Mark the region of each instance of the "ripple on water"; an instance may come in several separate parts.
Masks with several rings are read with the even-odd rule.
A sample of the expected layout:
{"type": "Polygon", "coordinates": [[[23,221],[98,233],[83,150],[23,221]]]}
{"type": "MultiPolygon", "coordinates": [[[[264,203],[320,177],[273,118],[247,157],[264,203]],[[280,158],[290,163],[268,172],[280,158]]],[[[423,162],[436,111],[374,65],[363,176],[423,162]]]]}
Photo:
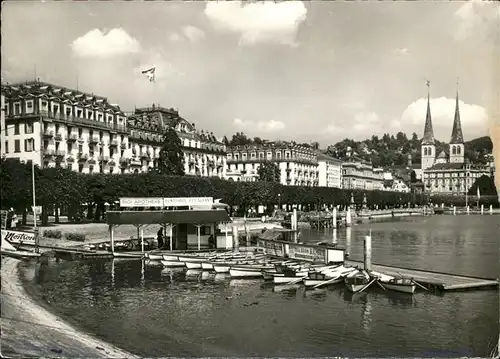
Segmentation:
{"type": "MultiPolygon", "coordinates": [[[[25,280],[30,292],[50,302],[53,309],[71,322],[133,353],[148,356],[394,356],[487,356],[498,337],[498,291],[491,291],[436,294],[420,292],[413,296],[374,289],[354,296],[341,285],[320,289],[305,291],[303,287],[279,288],[259,280],[231,279],[226,275],[171,269],[150,265],[142,266],[141,261],[88,261],[51,263],[33,268],[28,266],[25,280]]],[[[409,218],[401,221],[372,224],[373,260],[377,262],[488,277],[498,272],[498,236],[500,225],[497,216],[469,217],[436,216],[425,218],[409,218]]],[[[371,228],[368,224],[341,230],[336,235],[340,245],[348,245],[353,258],[362,259],[363,238],[371,228]]],[[[330,234],[304,231],[303,236],[315,242],[319,237],[334,237],[330,234]]]]}

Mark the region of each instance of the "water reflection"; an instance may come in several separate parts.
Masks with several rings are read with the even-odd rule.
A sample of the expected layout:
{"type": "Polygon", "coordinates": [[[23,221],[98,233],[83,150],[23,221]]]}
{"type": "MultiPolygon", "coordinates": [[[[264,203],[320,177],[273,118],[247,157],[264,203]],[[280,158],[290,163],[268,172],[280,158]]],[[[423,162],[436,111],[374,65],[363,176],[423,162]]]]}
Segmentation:
{"type": "Polygon", "coordinates": [[[337,229],[334,228],[332,231],[333,239],[332,238],[332,243],[335,244],[337,243],[337,229]]]}
{"type": "Polygon", "coordinates": [[[372,313],[371,296],[369,295],[365,295],[360,298],[360,302],[362,303],[362,324],[363,328],[367,334],[369,334],[371,330],[372,313]]]}
{"type": "Polygon", "coordinates": [[[352,232],[352,228],[350,227],[346,227],[346,254],[350,256],[351,252],[351,248],[352,232]]]}

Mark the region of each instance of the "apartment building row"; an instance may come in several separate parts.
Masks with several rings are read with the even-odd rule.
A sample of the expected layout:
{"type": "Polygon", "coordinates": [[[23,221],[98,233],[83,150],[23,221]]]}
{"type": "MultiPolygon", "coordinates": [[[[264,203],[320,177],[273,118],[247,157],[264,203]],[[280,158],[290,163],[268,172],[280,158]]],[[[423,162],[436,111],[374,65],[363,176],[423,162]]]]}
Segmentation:
{"type": "Polygon", "coordinates": [[[17,158],[23,161],[32,161],[42,167],[63,167],[84,173],[132,173],[145,172],[157,166],[164,130],[169,126],[174,128],[182,142],[184,156],[185,172],[189,175],[225,177],[226,161],[226,146],[211,133],[197,130],[195,126],[180,116],[176,110],[155,106],[137,109],[133,114],[126,115],[118,105],[109,103],[107,98],[39,81],[32,81],[18,84],[2,85],[2,109],[1,154],[8,158],[17,158]]]}
{"type": "Polygon", "coordinates": [[[64,167],[83,173],[140,173],[157,167],[163,134],[166,128],[174,128],[182,143],[185,174],[195,176],[218,177],[236,181],[256,181],[258,177],[258,167],[267,160],[277,163],[280,169],[280,182],[284,185],[315,186],[367,189],[383,189],[383,178],[378,170],[365,163],[344,163],[310,147],[282,141],[229,147],[216,138],[213,133],[197,129],[195,124],[187,121],[175,109],[156,106],[137,108],[130,114],[126,114],[117,104],[112,104],[104,97],[39,81],[2,85],[2,114],[0,150],[3,157],[32,161],[42,167],[64,167]]]}

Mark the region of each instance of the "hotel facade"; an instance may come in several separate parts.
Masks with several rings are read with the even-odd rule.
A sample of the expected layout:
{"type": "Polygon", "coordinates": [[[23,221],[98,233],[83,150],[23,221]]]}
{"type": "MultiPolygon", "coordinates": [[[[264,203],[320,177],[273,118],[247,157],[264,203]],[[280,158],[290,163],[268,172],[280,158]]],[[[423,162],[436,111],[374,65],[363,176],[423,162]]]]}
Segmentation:
{"type": "Polygon", "coordinates": [[[363,161],[353,161],[351,162],[344,162],[342,165],[342,187],[345,189],[379,190],[384,190],[384,173],[382,169],[373,168],[373,166],[367,162],[363,161]]]}
{"type": "Polygon", "coordinates": [[[2,100],[5,96],[5,105],[2,105],[2,116],[5,112],[5,131],[2,131],[2,154],[7,158],[16,158],[22,161],[32,161],[41,167],[62,167],[83,173],[132,173],[145,172],[157,166],[163,133],[166,128],[175,124],[175,128],[182,142],[186,174],[202,176],[214,176],[225,177],[225,146],[212,135],[195,131],[194,126],[183,119],[173,109],[155,108],[136,109],[134,115],[128,116],[116,105],[112,104],[104,97],[38,81],[27,82],[2,86],[2,100]]]}

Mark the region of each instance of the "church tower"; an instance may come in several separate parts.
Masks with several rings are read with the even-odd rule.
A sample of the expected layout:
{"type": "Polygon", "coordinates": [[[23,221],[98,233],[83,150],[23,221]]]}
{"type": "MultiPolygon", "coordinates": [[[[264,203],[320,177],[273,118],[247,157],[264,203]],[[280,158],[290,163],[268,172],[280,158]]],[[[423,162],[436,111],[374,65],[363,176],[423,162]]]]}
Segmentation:
{"type": "Polygon", "coordinates": [[[465,159],[464,149],[464,143],[460,117],[459,100],[458,90],[457,88],[456,99],[456,103],[454,119],[453,125],[449,147],[449,163],[464,163],[465,159]]]}
{"type": "Polygon", "coordinates": [[[431,113],[430,106],[430,83],[431,82],[427,81],[428,93],[427,110],[423,137],[421,143],[421,167],[422,171],[433,166],[435,162],[436,154],[436,149],[432,123],[431,113]]]}

